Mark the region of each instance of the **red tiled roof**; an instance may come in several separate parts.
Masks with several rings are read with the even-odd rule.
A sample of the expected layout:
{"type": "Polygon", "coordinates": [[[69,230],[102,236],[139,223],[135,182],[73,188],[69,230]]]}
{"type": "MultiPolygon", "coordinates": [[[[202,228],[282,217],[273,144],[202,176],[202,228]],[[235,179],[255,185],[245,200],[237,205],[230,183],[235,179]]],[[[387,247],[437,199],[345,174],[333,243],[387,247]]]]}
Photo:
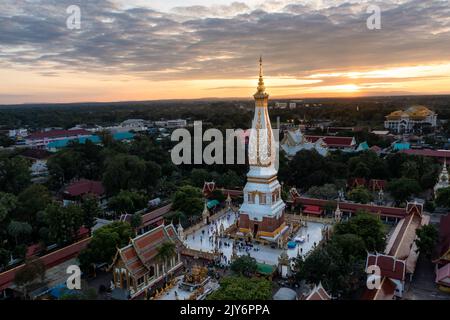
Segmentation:
{"type": "Polygon", "coordinates": [[[322,139],[325,144],[330,147],[349,147],[354,146],[354,142],[353,137],[346,137],[326,136],[312,136],[306,135],[305,138],[309,141],[313,143],[320,139],[322,139]]]}
{"type": "MultiPolygon", "coordinates": [[[[364,210],[370,213],[375,214],[379,214],[383,216],[386,216],[398,218],[402,218],[406,216],[407,212],[405,208],[390,207],[373,205],[369,204],[364,204],[344,202],[339,202],[340,210],[354,213],[359,210],[364,210]]],[[[329,200],[320,199],[303,197],[300,196],[293,199],[295,204],[310,205],[314,205],[319,206],[323,208],[329,204],[329,200]]]]}
{"type": "Polygon", "coordinates": [[[172,207],[172,206],[171,202],[170,204],[152,211],[143,215],[142,218],[142,226],[147,226],[158,222],[162,220],[167,213],[169,213],[172,207]]]}
{"type": "Polygon", "coordinates": [[[137,279],[148,272],[152,261],[157,254],[159,246],[166,241],[175,241],[178,248],[183,246],[177,235],[173,226],[171,225],[167,226],[161,225],[131,240],[130,244],[123,248],[119,249],[111,266],[115,264],[116,260],[120,256],[129,272],[137,279]]]}
{"type": "Polygon", "coordinates": [[[205,182],[204,185],[203,190],[203,194],[206,196],[210,195],[213,191],[217,189],[222,191],[222,192],[226,197],[229,193],[230,195],[230,197],[237,197],[242,196],[243,192],[242,190],[227,189],[221,188],[217,188],[215,182],[205,182]]]}
{"type": "Polygon", "coordinates": [[[83,129],[78,129],[74,130],[55,130],[39,132],[35,132],[31,134],[26,138],[29,139],[36,140],[39,139],[43,139],[60,138],[77,136],[86,135],[90,135],[92,134],[88,131],[83,129]]]}
{"type": "MultiPolygon", "coordinates": [[[[77,256],[79,252],[85,248],[86,248],[91,239],[90,237],[85,239],[68,246],[55,251],[43,256],[39,258],[44,264],[46,269],[48,269],[77,256]]],[[[0,290],[5,289],[12,285],[16,273],[24,267],[24,263],[10,270],[0,273],[0,290]]]]}
{"type": "Polygon", "coordinates": [[[387,277],[393,279],[404,281],[406,272],[406,266],[405,261],[399,260],[392,256],[380,254],[368,254],[366,262],[366,269],[372,265],[377,265],[380,269],[382,277],[387,277]]]}
{"type": "Polygon", "coordinates": [[[350,186],[350,187],[365,186],[367,182],[365,178],[353,178],[349,179],[348,183],[350,186]]]}
{"type": "Polygon", "coordinates": [[[389,279],[385,277],[381,280],[380,288],[378,289],[373,289],[371,290],[367,289],[364,293],[362,297],[362,300],[393,300],[395,293],[396,286],[394,282],[389,279]]]}
{"type": "Polygon", "coordinates": [[[378,190],[382,189],[385,190],[386,188],[387,182],[386,180],[372,179],[369,182],[369,188],[373,190],[378,190]]]}
{"type": "Polygon", "coordinates": [[[422,149],[409,149],[405,150],[401,150],[400,152],[410,155],[417,155],[421,156],[430,157],[445,158],[450,159],[450,150],[442,150],[422,149]]]}
{"type": "Polygon", "coordinates": [[[450,214],[448,214],[444,216],[441,216],[440,222],[439,233],[439,241],[438,250],[439,258],[440,258],[447,253],[450,249],[450,214]]]}
{"type": "Polygon", "coordinates": [[[314,288],[311,292],[306,298],[305,300],[323,300],[321,301],[327,300],[331,300],[331,297],[327,292],[322,286],[320,282],[319,285],[314,287],[314,288]]]}
{"type": "Polygon", "coordinates": [[[65,188],[64,193],[65,194],[74,197],[80,196],[88,194],[93,194],[98,196],[101,197],[105,192],[103,185],[102,185],[101,181],[95,181],[84,179],[82,179],[78,181],[71,184],[65,188]]]}

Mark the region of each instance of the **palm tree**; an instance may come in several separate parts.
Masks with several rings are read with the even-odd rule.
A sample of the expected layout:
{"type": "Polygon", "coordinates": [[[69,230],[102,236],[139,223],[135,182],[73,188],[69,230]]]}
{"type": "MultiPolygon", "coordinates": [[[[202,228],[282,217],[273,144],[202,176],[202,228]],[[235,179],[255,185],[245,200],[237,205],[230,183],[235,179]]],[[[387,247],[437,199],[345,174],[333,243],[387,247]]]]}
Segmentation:
{"type": "Polygon", "coordinates": [[[159,246],[157,250],[158,252],[155,258],[164,264],[164,266],[167,266],[167,261],[169,260],[176,255],[176,244],[172,241],[166,241],[159,246]]]}

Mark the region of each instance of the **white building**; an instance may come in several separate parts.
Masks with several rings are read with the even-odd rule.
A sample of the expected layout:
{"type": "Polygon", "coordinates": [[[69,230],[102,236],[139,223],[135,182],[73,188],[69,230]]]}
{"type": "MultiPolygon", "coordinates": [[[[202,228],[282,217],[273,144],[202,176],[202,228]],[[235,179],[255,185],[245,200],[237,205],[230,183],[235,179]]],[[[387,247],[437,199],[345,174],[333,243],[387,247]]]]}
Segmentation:
{"type": "Polygon", "coordinates": [[[328,154],[328,148],[322,138],[318,139],[314,142],[308,141],[302,133],[300,129],[294,130],[288,130],[285,135],[280,144],[281,149],[285,152],[288,158],[294,157],[296,153],[302,150],[316,150],[320,155],[325,156],[328,154]]]}
{"type": "Polygon", "coordinates": [[[187,120],[181,119],[177,119],[173,120],[165,120],[155,121],[154,124],[156,127],[171,128],[182,128],[187,126],[187,120]]]}
{"type": "Polygon", "coordinates": [[[384,124],[385,128],[393,132],[401,134],[402,133],[410,133],[415,131],[419,127],[423,125],[428,124],[432,127],[436,127],[437,121],[437,114],[424,106],[413,106],[404,111],[398,110],[393,112],[386,116],[386,120],[384,124]]]}

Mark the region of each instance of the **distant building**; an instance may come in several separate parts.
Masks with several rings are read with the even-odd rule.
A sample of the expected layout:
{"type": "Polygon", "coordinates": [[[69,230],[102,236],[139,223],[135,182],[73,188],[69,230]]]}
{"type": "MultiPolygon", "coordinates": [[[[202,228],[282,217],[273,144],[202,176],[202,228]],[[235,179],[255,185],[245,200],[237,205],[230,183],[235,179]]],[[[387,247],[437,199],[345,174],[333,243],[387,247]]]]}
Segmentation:
{"type": "Polygon", "coordinates": [[[437,114],[424,106],[413,106],[404,111],[398,110],[393,112],[386,116],[386,120],[384,124],[385,128],[391,131],[399,134],[406,133],[410,133],[415,131],[419,129],[424,125],[431,125],[431,127],[436,127],[437,121],[437,114]]]}
{"type": "Polygon", "coordinates": [[[76,129],[74,130],[55,130],[36,132],[29,135],[25,138],[25,144],[31,147],[44,148],[50,143],[62,140],[73,139],[88,137],[91,135],[91,132],[83,129],[76,129]]]}
{"type": "Polygon", "coordinates": [[[325,156],[328,154],[328,148],[322,139],[318,139],[314,142],[308,141],[302,133],[300,129],[295,130],[288,130],[285,135],[280,144],[281,149],[285,152],[288,158],[294,157],[296,153],[302,150],[316,150],[320,155],[325,156]]]}
{"type": "Polygon", "coordinates": [[[296,102],[290,102],[289,105],[289,109],[296,109],[297,105],[296,102]]]}
{"type": "Polygon", "coordinates": [[[286,102],[276,102],[275,104],[275,108],[284,109],[286,109],[288,107],[288,103],[286,102]]]}
{"type": "Polygon", "coordinates": [[[295,130],[288,130],[280,143],[281,149],[285,152],[288,157],[293,157],[298,152],[302,150],[315,150],[323,156],[327,155],[329,151],[340,150],[346,152],[351,152],[355,151],[357,146],[354,137],[317,136],[303,135],[300,129],[295,130]]]}
{"type": "Polygon", "coordinates": [[[169,128],[182,128],[187,126],[187,120],[183,119],[176,119],[172,120],[165,120],[155,121],[154,124],[156,127],[169,128]]]}

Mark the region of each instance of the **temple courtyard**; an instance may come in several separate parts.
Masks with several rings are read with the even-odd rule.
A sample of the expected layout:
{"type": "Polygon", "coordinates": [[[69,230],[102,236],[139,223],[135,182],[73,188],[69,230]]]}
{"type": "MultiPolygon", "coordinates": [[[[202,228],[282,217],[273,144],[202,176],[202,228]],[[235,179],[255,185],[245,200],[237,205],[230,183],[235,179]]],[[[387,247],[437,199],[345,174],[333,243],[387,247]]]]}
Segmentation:
{"type": "MultiPolygon", "coordinates": [[[[226,236],[220,237],[214,242],[214,233],[219,233],[221,229],[225,230],[236,222],[238,218],[238,213],[229,210],[208,225],[205,225],[193,232],[186,235],[184,242],[188,248],[205,252],[213,252],[217,241],[219,252],[223,253],[222,263],[229,264],[232,254],[234,240],[226,236]]],[[[295,243],[295,247],[287,249],[287,253],[290,258],[298,257],[297,255],[305,255],[312,250],[314,246],[319,244],[322,239],[322,229],[328,225],[323,223],[307,221],[296,233],[293,238],[301,238],[305,241],[295,243]]],[[[254,244],[247,246],[243,243],[238,241],[237,250],[237,256],[249,254],[260,263],[271,265],[277,265],[279,257],[283,250],[273,245],[254,244]]]]}

